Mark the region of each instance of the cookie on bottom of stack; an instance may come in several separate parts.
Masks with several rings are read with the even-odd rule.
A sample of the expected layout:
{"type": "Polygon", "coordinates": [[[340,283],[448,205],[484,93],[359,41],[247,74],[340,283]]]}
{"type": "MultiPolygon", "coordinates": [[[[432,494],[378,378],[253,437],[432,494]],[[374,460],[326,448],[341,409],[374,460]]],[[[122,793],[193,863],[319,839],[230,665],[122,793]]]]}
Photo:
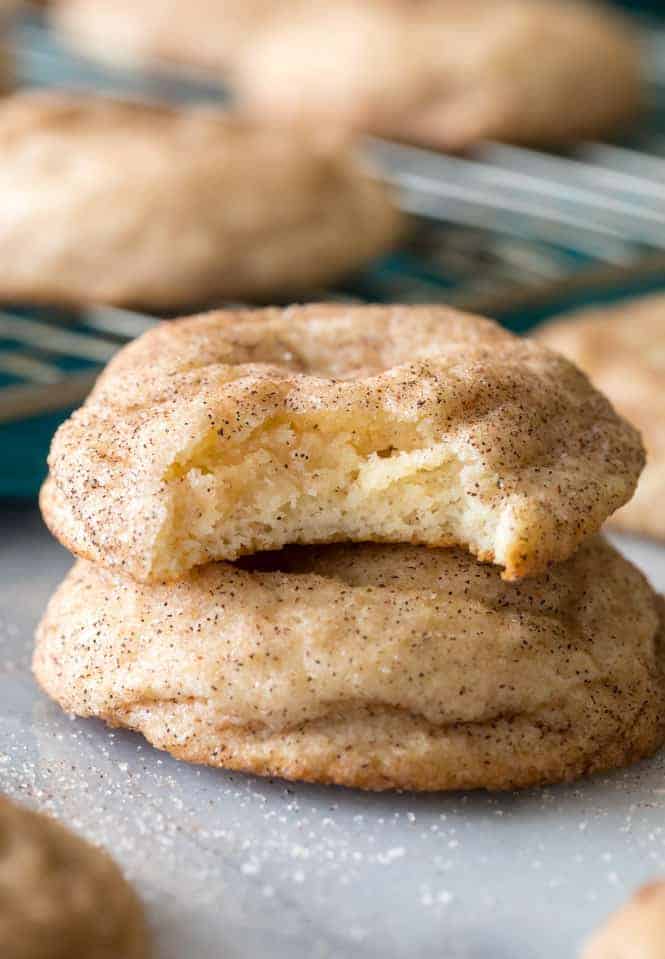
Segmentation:
{"type": "Polygon", "coordinates": [[[52,819],[16,805],[0,795],[0,955],[5,959],[146,959],[150,953],[148,934],[139,900],[115,864],[105,852],[92,846],[52,819]]]}
{"type": "Polygon", "coordinates": [[[53,597],[39,629],[34,665],[39,684],[69,712],[141,731],[151,743],[189,761],[267,775],[372,789],[437,790],[467,788],[503,789],[563,781],[637,760],[658,748],[664,740],[663,607],[643,576],[600,537],[584,543],[573,557],[537,578],[511,584],[502,581],[498,569],[480,564],[463,551],[369,544],[292,548],[231,564],[209,564],[174,583],[140,584],[80,561],[53,597]]]}

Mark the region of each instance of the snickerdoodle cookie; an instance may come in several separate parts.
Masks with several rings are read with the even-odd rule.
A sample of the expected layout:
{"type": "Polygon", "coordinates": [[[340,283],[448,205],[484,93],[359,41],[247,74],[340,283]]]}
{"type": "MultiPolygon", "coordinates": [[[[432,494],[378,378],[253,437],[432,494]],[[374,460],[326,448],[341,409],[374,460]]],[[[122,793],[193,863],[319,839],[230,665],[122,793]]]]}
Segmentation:
{"type": "Polygon", "coordinates": [[[399,233],[400,217],[383,186],[372,179],[348,148],[316,134],[290,134],[232,118],[208,107],[180,109],[116,102],[90,96],[36,93],[16,95],[0,103],[0,297],[20,300],[74,303],[96,301],[135,306],[157,311],[233,298],[258,299],[302,291],[330,281],[388,248],[399,233]]]}
{"type": "Polygon", "coordinates": [[[644,458],[638,435],[571,363],[539,344],[516,337],[492,322],[440,306],[356,306],[320,304],[279,309],[221,311],[159,325],[117,354],[86,403],[57,431],[49,457],[50,477],[41,500],[45,518],[57,537],[76,554],[146,581],[177,577],[196,565],[290,544],[364,540],[464,546],[480,559],[504,566],[507,580],[533,574],[566,557],[632,495],[644,458]]]}
{"type": "Polygon", "coordinates": [[[195,565],[294,543],[370,540],[465,546],[481,559],[502,565],[508,579],[535,573],[568,555],[632,494],[644,458],[638,436],[574,366],[538,344],[518,339],[492,322],[442,307],[356,307],[321,304],[302,307],[217,312],[160,325],[124,349],[109,365],[86,404],[56,433],[49,459],[50,479],[42,499],[46,518],[54,533],[75,553],[144,580],[176,577],[195,565]]]}
{"type": "Polygon", "coordinates": [[[146,959],[150,952],[147,932],[140,903],[118,868],[104,851],[92,846],[52,819],[18,806],[0,795],[0,954],[3,959],[146,959]]]}
{"type": "Polygon", "coordinates": [[[530,143],[560,144],[608,133],[635,114],[643,97],[639,46],[627,22],[597,4],[540,0],[330,0],[169,0],[59,0],[55,22],[76,45],[104,58],[178,62],[215,72],[227,78],[245,107],[273,119],[347,126],[451,149],[460,149],[487,138],[530,143]]]}
{"type": "Polygon", "coordinates": [[[144,585],[80,560],[51,600],[39,630],[34,666],[42,688],[68,711],[139,730],[154,744],[186,760],[264,774],[377,789],[509,788],[562,780],[629,762],[649,753],[663,742],[663,623],[658,601],[643,576],[601,538],[591,538],[573,557],[536,579],[508,585],[495,568],[479,564],[463,551],[372,544],[290,548],[233,564],[209,564],[175,583],[144,585]]]}
{"type": "Polygon", "coordinates": [[[590,938],[581,954],[581,959],[665,959],[665,881],[660,880],[645,885],[590,938]]]}
{"type": "Polygon", "coordinates": [[[537,334],[542,341],[571,359],[586,371],[596,386],[605,392],[621,413],[641,430],[647,451],[647,464],[640,478],[636,494],[625,507],[612,517],[611,524],[624,530],[665,540],[665,296],[661,294],[620,303],[614,306],[587,310],[548,324],[540,329],[537,334]]]}

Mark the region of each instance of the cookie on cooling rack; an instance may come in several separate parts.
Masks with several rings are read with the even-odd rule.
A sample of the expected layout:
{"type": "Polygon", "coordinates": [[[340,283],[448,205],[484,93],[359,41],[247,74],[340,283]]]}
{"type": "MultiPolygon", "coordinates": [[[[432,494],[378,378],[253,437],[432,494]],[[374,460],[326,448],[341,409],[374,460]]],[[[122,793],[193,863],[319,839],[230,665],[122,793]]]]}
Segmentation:
{"type": "Polygon", "coordinates": [[[3,959],[147,959],[150,953],[147,930],[139,901],[113,861],[105,852],[92,846],[52,819],[16,805],[0,795],[0,954],[3,959]]]}
{"type": "Polygon", "coordinates": [[[511,788],[564,780],[631,762],[662,744],[664,705],[662,609],[644,577],[601,538],[592,538],[569,559],[541,577],[515,584],[505,584],[496,568],[479,564],[463,551],[369,544],[290,548],[234,564],[210,564],[174,583],[144,585],[80,560],[51,600],[39,630],[34,665],[39,684],[69,712],[139,730],[155,745],[189,761],[262,774],[373,789],[511,788]]]}
{"type": "Polygon", "coordinates": [[[0,0],[0,95],[4,94],[11,90],[14,85],[14,66],[11,40],[9,34],[12,19],[19,4],[19,0],[0,0]]]}
{"type": "Polygon", "coordinates": [[[357,306],[320,304],[279,309],[221,311],[161,324],[122,350],[104,372],[87,402],[56,433],[49,456],[50,476],[42,495],[42,510],[53,533],[76,554],[146,581],[178,577],[196,565],[295,543],[378,541],[463,546],[480,559],[501,565],[508,580],[535,574],[568,556],[631,496],[644,461],[639,437],[574,365],[536,343],[516,337],[493,322],[441,306],[357,306]]]}
{"type": "Polygon", "coordinates": [[[647,464],[640,478],[635,496],[611,518],[612,525],[625,531],[665,540],[665,374],[665,295],[660,294],[619,303],[611,306],[590,309],[550,322],[536,333],[541,341],[564,354],[587,372],[595,385],[607,395],[621,413],[641,430],[647,453],[647,464]]]}
{"type": "Polygon", "coordinates": [[[282,132],[230,117],[209,108],[178,109],[116,102],[99,97],[53,93],[16,94],[0,103],[0,257],[0,298],[51,303],[101,302],[142,308],[155,312],[234,299],[262,299],[293,294],[328,283],[389,248],[399,233],[401,220],[385,188],[372,177],[351,151],[323,136],[282,132]]]}
{"type": "Polygon", "coordinates": [[[4,44],[0,31],[0,96],[10,91],[13,85],[13,60],[10,52],[4,44]]]}
{"type": "Polygon", "coordinates": [[[80,48],[107,58],[182,63],[224,75],[247,108],[273,119],[343,125],[456,151],[488,138],[530,144],[557,145],[605,135],[620,127],[638,111],[643,92],[639,46],[628,24],[617,15],[595,4],[536,0],[358,0],[238,0],[213,5],[205,0],[177,0],[167,5],[156,0],[58,0],[55,24],[80,48]]]}

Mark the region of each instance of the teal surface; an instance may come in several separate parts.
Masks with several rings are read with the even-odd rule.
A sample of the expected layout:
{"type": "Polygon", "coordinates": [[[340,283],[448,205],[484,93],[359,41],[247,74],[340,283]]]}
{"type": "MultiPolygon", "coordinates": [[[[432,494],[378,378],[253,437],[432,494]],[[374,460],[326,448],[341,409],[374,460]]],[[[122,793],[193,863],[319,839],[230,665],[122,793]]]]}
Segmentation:
{"type": "MultiPolygon", "coordinates": [[[[0,471],[0,497],[31,499],[36,497],[46,473],[46,459],[52,436],[60,423],[70,414],[71,409],[56,413],[32,418],[17,422],[0,425],[0,447],[6,451],[4,466],[0,471]]],[[[617,302],[624,298],[665,289],[665,270],[627,282],[609,285],[602,289],[582,290],[551,299],[545,304],[535,307],[506,310],[497,314],[497,319],[514,332],[524,333],[554,314],[594,304],[617,302]]],[[[445,295],[441,295],[440,299],[445,302],[445,295]]]]}
{"type": "Polygon", "coordinates": [[[17,498],[35,498],[46,474],[46,459],[51,439],[58,426],[72,411],[64,410],[54,414],[35,417],[26,420],[0,425],[0,448],[5,449],[4,465],[0,473],[0,497],[17,498]]]}

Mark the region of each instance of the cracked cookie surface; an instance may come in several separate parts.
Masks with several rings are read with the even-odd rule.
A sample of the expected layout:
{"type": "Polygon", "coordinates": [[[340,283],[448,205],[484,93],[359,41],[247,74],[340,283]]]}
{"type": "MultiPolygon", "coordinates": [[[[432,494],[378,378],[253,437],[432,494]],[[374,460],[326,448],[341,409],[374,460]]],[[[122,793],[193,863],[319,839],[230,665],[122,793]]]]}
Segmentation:
{"type": "Polygon", "coordinates": [[[162,324],[125,348],[109,365],[87,402],[56,434],[49,457],[50,475],[40,501],[47,522],[57,537],[76,554],[144,581],[176,578],[197,565],[296,543],[347,541],[409,542],[433,546],[463,545],[480,560],[499,564],[509,580],[535,574],[568,556],[631,496],[644,460],[639,437],[573,365],[538,344],[515,337],[492,322],[443,307],[318,305],[219,312],[162,324]]]}
{"type": "Polygon", "coordinates": [[[182,759],[256,773],[375,789],[509,788],[563,780],[630,762],[653,751],[663,741],[663,626],[661,605],[642,575],[601,538],[593,538],[571,558],[540,577],[512,584],[502,581],[496,568],[479,564],[460,550],[428,550],[413,546],[355,545],[292,548],[245,559],[239,564],[211,564],[174,583],[143,585],[80,561],[52,598],[39,630],[34,666],[39,683],[65,710],[141,731],[152,743],[182,759]]]}

